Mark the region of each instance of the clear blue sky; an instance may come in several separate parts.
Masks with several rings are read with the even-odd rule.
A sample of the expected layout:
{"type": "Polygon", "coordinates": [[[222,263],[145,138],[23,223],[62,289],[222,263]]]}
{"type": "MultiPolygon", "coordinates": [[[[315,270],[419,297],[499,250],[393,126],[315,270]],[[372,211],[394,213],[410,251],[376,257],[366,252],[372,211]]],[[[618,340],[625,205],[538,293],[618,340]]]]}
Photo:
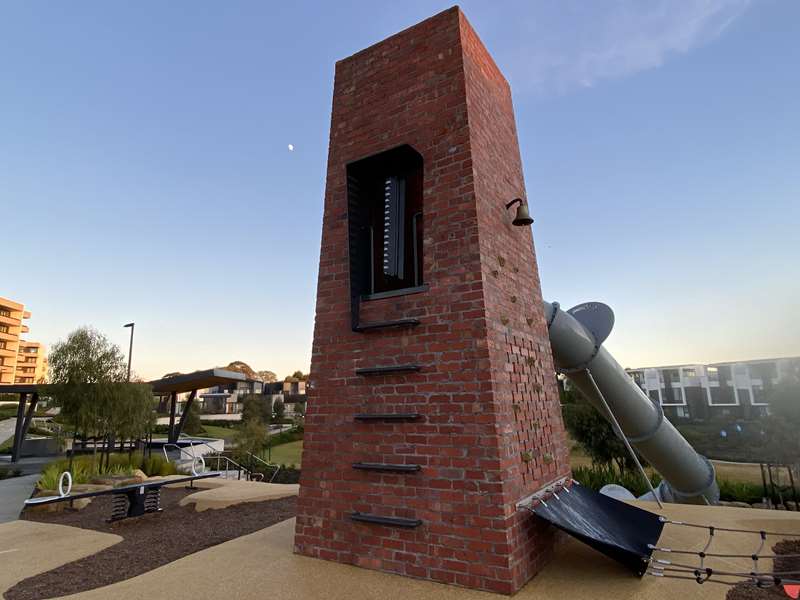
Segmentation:
{"type": "MultiPolygon", "coordinates": [[[[309,367],[334,62],[448,6],[447,2],[193,2],[5,2],[0,7],[0,208],[4,254],[0,277],[0,294],[24,302],[33,313],[29,338],[51,344],[79,325],[92,324],[126,347],[125,321],[137,321],[134,369],[147,378],[242,360],[281,375],[309,367]]],[[[616,310],[617,324],[608,344],[626,367],[800,354],[798,236],[800,217],[800,3],[787,0],[553,2],[464,2],[460,4],[512,85],[544,295],[567,306],[586,300],[606,301],[616,310]]]]}

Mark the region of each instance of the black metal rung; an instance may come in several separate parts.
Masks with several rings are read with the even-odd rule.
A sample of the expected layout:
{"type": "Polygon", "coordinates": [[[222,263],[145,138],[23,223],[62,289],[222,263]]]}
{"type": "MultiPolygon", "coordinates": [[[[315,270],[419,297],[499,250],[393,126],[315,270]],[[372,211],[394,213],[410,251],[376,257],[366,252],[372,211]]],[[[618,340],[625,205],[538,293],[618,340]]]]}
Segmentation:
{"type": "Polygon", "coordinates": [[[377,463],[371,463],[357,462],[352,464],[353,469],[370,471],[406,473],[417,472],[421,470],[421,466],[418,464],[399,464],[377,463]]]}
{"type": "Polygon", "coordinates": [[[406,528],[415,528],[422,525],[422,521],[418,519],[412,519],[396,517],[387,517],[365,513],[353,512],[350,516],[352,520],[369,523],[391,526],[406,528]]]}
{"type": "Polygon", "coordinates": [[[356,325],[353,330],[357,332],[363,332],[380,329],[398,327],[414,327],[420,324],[419,319],[407,318],[409,319],[404,319],[381,321],[356,325]]]}
{"type": "Polygon", "coordinates": [[[404,372],[415,372],[421,369],[421,365],[411,364],[406,364],[402,365],[396,365],[362,368],[356,369],[356,374],[364,376],[390,374],[404,372]]]}
{"type": "Polygon", "coordinates": [[[419,419],[423,416],[419,413],[385,413],[381,414],[356,414],[354,419],[358,421],[411,421],[419,419]]]}

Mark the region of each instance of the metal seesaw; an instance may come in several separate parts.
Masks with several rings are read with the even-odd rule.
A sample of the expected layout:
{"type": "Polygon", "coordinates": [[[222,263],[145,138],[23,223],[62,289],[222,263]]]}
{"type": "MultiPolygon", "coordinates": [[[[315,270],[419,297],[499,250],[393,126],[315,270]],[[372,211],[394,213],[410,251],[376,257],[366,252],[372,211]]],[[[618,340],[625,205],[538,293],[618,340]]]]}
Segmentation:
{"type": "Polygon", "coordinates": [[[112,513],[109,522],[119,521],[127,518],[141,516],[147,513],[161,512],[160,499],[162,486],[195,481],[220,476],[220,472],[202,472],[206,466],[202,457],[198,457],[202,466],[200,474],[196,470],[193,462],[191,476],[127,485],[111,489],[71,494],[73,481],[69,471],[63,472],[59,479],[58,488],[59,496],[45,496],[27,499],[24,504],[28,506],[35,506],[70,501],[83,498],[92,498],[105,495],[113,495],[112,513]]]}

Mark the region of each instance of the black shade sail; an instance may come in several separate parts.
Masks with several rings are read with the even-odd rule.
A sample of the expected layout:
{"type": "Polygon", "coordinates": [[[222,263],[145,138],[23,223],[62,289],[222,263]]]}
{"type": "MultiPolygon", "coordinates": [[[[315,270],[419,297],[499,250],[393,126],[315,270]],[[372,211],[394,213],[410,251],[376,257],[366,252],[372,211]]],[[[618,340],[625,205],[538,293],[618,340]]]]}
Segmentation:
{"type": "Polygon", "coordinates": [[[564,489],[534,507],[534,514],[634,571],[639,577],[645,573],[653,551],[649,544],[656,546],[664,525],[658,515],[590,490],[579,484],[574,484],[568,490],[564,489]]]}

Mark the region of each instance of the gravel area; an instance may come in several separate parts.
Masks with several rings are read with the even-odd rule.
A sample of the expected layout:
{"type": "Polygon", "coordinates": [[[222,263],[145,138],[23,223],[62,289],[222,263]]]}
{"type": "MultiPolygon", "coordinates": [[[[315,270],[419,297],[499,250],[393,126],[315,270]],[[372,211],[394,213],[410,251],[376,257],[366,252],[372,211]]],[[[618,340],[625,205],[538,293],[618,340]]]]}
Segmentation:
{"type": "MultiPolygon", "coordinates": [[[[786,600],[790,597],[785,593],[782,586],[759,589],[753,583],[740,583],[730,589],[727,594],[726,600],[786,600]]],[[[775,555],[788,554],[796,555],[800,554],[800,540],[785,540],[776,544],[772,549],[775,555]]],[[[800,558],[775,558],[774,567],[774,572],[800,571],[800,558]]],[[[785,576],[800,580],[800,575],[787,575],[785,576]]]]}
{"type": "Polygon", "coordinates": [[[100,552],[22,581],[7,591],[3,597],[7,600],[36,600],[61,596],[97,588],[136,576],[195,552],[259,530],[295,516],[295,497],[261,502],[246,503],[222,509],[195,512],[193,505],[179,506],[179,501],[194,490],[162,488],[161,512],[111,523],[106,522],[111,512],[111,496],[96,497],[84,510],[56,513],[24,512],[21,518],[33,521],[71,526],[119,535],[124,540],[100,552]]]}

